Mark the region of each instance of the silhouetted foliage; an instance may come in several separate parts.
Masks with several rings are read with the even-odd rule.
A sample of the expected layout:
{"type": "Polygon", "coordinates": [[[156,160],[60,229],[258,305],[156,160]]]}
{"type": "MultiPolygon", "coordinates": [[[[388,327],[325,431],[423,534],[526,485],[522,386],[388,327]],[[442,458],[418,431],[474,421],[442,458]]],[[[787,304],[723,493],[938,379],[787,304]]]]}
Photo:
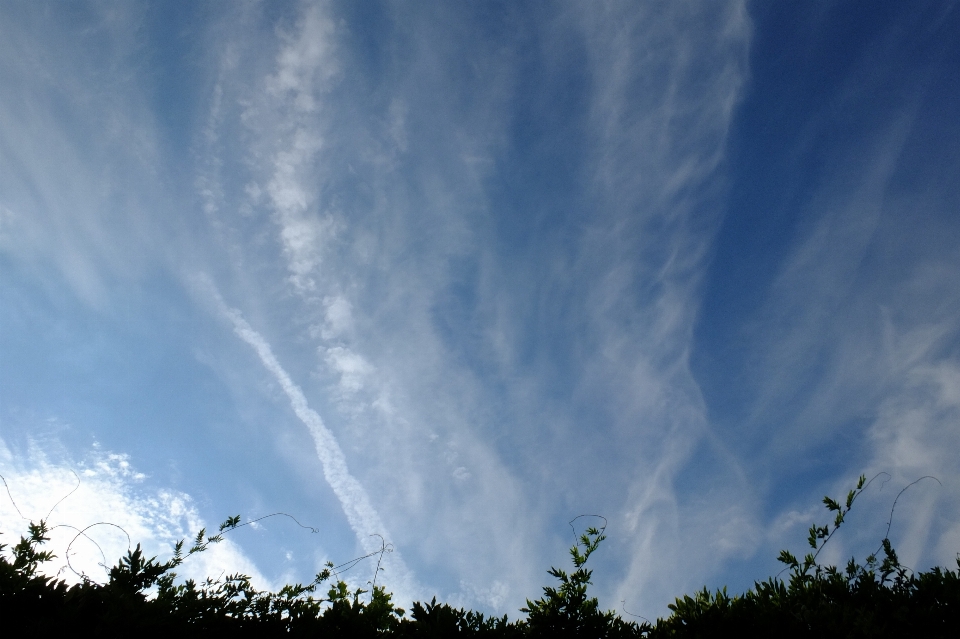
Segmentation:
{"type": "Polygon", "coordinates": [[[560,581],[559,588],[543,587],[544,596],[536,601],[527,600],[527,605],[520,611],[527,613],[527,631],[531,637],[579,637],[614,638],[636,636],[639,627],[634,623],[624,621],[612,611],[601,612],[597,598],[587,598],[587,590],[593,572],[583,568],[589,557],[606,537],[601,529],[590,526],[569,551],[576,570],[569,575],[561,569],[552,568],[547,572],[560,581]]]}
{"type": "Polygon", "coordinates": [[[790,572],[788,582],[770,577],[742,595],[732,597],[723,589],[711,594],[706,588],[692,596],[680,597],[670,606],[673,615],[651,627],[645,623],[644,633],[652,639],[664,637],[842,637],[846,638],[889,637],[956,637],[960,626],[960,557],[957,571],[935,568],[930,572],[915,574],[902,565],[888,537],[883,538],[880,549],[860,564],[851,558],[844,570],[817,563],[819,553],[843,522],[865,485],[865,477],[861,476],[855,489],[849,492],[844,503],[825,496],[824,503],[828,511],[835,513],[832,525],[811,526],[808,541],[812,551],[801,560],[785,549],[778,558],[790,572]]]}
{"type": "Polygon", "coordinates": [[[324,598],[315,593],[338,569],[330,563],[308,584],[288,585],[276,592],[257,591],[246,575],[234,574],[215,580],[177,582],[176,570],[188,557],[222,540],[223,534],[243,525],[238,516],[227,519],[213,537],[201,529],[186,552],[181,540],[167,562],[145,557],[139,544],[112,566],[105,584],[96,583],[85,576],[74,586],[42,573],[41,566],[55,557],[42,546],[49,540],[46,522],[30,523],[26,536],[10,549],[0,543],[0,628],[24,633],[82,633],[86,636],[174,637],[213,636],[407,637],[414,638],[474,637],[506,639],[552,637],[614,638],[785,637],[955,637],[960,626],[960,557],[957,571],[936,568],[917,575],[902,565],[887,536],[862,565],[851,559],[844,569],[818,564],[819,553],[843,522],[865,485],[864,476],[842,502],[825,497],[825,507],[834,514],[832,524],[810,527],[809,545],[812,551],[800,559],[784,549],[779,556],[790,578],[771,577],[743,594],[732,597],[723,589],[711,594],[707,589],[676,599],[669,617],[639,624],[599,608],[598,600],[586,594],[593,573],[584,566],[605,538],[604,528],[587,528],[570,550],[574,572],[551,568],[548,572],[560,583],[543,588],[543,596],[521,608],[527,618],[514,621],[436,603],[414,602],[409,615],[397,606],[382,586],[352,590],[340,579],[330,585],[324,598]]]}

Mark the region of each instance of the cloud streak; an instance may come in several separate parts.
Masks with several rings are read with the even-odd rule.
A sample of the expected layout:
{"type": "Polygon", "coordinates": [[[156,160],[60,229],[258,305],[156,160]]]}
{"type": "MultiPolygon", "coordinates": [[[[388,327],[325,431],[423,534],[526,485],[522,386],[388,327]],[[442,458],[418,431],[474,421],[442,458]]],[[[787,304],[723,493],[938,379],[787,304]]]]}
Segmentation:
{"type": "MultiPolygon", "coordinates": [[[[361,547],[366,554],[378,551],[381,547],[378,535],[392,544],[390,535],[362,485],[349,471],[346,459],[335,437],[325,425],[320,415],[310,407],[301,389],[293,381],[277,360],[268,344],[259,333],[253,330],[238,310],[227,307],[216,293],[215,298],[222,314],[232,322],[235,334],[253,348],[266,370],[275,378],[289,400],[291,408],[303,424],[307,427],[315,445],[317,455],[322,465],[324,477],[333,490],[361,547]]],[[[384,560],[396,576],[392,574],[389,579],[403,596],[410,596],[421,589],[397,550],[384,560]]]]}

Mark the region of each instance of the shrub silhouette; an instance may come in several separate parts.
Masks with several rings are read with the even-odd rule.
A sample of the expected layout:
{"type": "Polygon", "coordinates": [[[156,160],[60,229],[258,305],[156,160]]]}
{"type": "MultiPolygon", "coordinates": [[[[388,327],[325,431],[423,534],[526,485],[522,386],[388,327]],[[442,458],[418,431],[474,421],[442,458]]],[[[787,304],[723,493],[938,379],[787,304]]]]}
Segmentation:
{"type": "Polygon", "coordinates": [[[960,627],[960,556],[957,560],[958,571],[944,570],[939,567],[925,573],[914,574],[902,565],[888,537],[881,541],[882,560],[874,552],[861,564],[851,558],[843,571],[832,565],[824,566],[817,562],[818,554],[840,526],[865,487],[865,477],[861,475],[855,489],[848,493],[844,503],[826,496],[823,501],[828,511],[835,514],[832,524],[810,526],[808,542],[812,550],[801,561],[784,549],[778,558],[790,572],[788,583],[774,577],[758,583],[743,595],[732,597],[723,589],[711,594],[706,588],[692,596],[679,597],[671,607],[671,617],[658,620],[654,627],[644,623],[643,632],[649,637],[827,637],[955,637],[960,627]]]}
{"type": "Polygon", "coordinates": [[[215,580],[178,582],[175,570],[191,555],[202,552],[240,524],[240,517],[228,518],[213,537],[201,530],[185,552],[183,540],[175,546],[173,556],[165,562],[146,557],[138,544],[113,566],[104,585],[86,578],[72,586],[40,572],[42,565],[55,557],[43,547],[49,531],[46,522],[30,523],[27,534],[11,549],[0,543],[0,621],[5,629],[22,633],[79,632],[92,637],[248,636],[375,637],[445,638],[468,637],[509,639],[551,637],[615,638],[784,637],[954,637],[960,627],[960,557],[957,571],[938,568],[918,574],[903,566],[887,536],[862,565],[851,559],[844,569],[818,563],[819,552],[839,528],[865,486],[864,476],[842,502],[826,497],[824,503],[834,520],[828,525],[810,527],[809,545],[812,551],[800,559],[784,549],[779,556],[790,578],[769,577],[741,595],[729,596],[725,588],[712,593],[706,589],[674,600],[669,617],[639,624],[600,610],[598,600],[587,595],[592,573],[584,566],[604,539],[603,529],[587,528],[570,550],[574,570],[570,573],[554,567],[547,572],[560,583],[543,588],[543,596],[521,608],[527,618],[514,621],[436,603],[413,603],[409,617],[381,586],[352,590],[340,579],[330,585],[325,598],[316,596],[317,589],[331,578],[337,568],[330,563],[308,584],[288,585],[276,592],[257,591],[246,575],[234,574],[215,580]]]}
{"type": "Polygon", "coordinates": [[[612,611],[600,612],[597,598],[587,598],[587,590],[593,572],[583,568],[589,557],[606,538],[601,529],[590,527],[569,550],[576,571],[569,575],[563,570],[553,567],[548,572],[560,581],[559,588],[543,587],[544,596],[536,601],[527,600],[526,606],[520,611],[527,613],[527,629],[531,637],[577,637],[606,638],[635,636],[638,631],[637,624],[630,622],[625,622],[612,611]]]}

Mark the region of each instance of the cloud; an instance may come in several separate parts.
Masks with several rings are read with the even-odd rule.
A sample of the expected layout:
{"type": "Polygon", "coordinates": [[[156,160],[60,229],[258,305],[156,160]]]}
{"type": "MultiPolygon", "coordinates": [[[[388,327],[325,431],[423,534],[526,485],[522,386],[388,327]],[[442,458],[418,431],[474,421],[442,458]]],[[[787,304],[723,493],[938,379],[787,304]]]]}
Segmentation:
{"type": "Polygon", "coordinates": [[[245,119],[255,127],[266,126],[273,140],[267,143],[271,157],[271,174],[265,186],[279,228],[279,235],[293,284],[302,292],[315,289],[314,272],[321,262],[319,249],[332,233],[333,219],[329,216],[316,216],[311,206],[317,196],[316,189],[310,186],[317,167],[316,156],[324,147],[324,112],[322,98],[338,75],[339,67],[335,52],[335,29],[332,21],[326,14],[326,7],[314,4],[304,8],[293,31],[282,35],[283,44],[276,58],[276,71],[264,79],[264,97],[253,104],[245,119]],[[269,121],[261,120],[268,113],[269,121]]]}
{"type": "MultiPolygon", "coordinates": [[[[226,307],[217,295],[216,300],[221,311],[233,324],[235,333],[255,350],[263,365],[275,378],[287,396],[294,412],[308,429],[316,447],[317,454],[322,464],[325,479],[336,495],[361,547],[367,554],[380,550],[380,542],[373,537],[377,535],[389,542],[391,537],[361,484],[349,471],[345,457],[335,437],[325,425],[319,414],[310,408],[302,391],[292,380],[276,359],[269,345],[260,334],[253,330],[237,310],[226,307]]],[[[389,579],[397,590],[398,597],[411,597],[422,589],[406,566],[399,552],[395,551],[383,561],[391,571],[389,579]]]]}
{"type": "Polygon", "coordinates": [[[627,600],[631,610],[657,610],[676,593],[695,587],[730,556],[749,554],[759,538],[750,489],[738,461],[710,426],[704,401],[689,367],[692,338],[710,247],[721,219],[720,192],[725,179],[724,161],[735,109],[747,79],[752,26],[744,3],[690,4],[638,8],[630,3],[609,3],[602,9],[570,12],[585,41],[592,81],[588,123],[590,136],[584,164],[589,201],[578,251],[569,271],[573,290],[584,293],[574,317],[579,320],[576,393],[577,403],[600,411],[604,425],[589,459],[592,466],[605,467],[614,459],[619,470],[620,498],[608,502],[617,512],[614,526],[628,534],[618,549],[627,564],[619,583],[606,587],[610,600],[627,600]]]}
{"type": "MultiPolygon", "coordinates": [[[[855,128],[835,113],[815,113],[803,124],[807,133],[828,140],[816,150],[820,169],[797,179],[809,181],[790,208],[797,225],[789,227],[789,241],[758,313],[745,321],[739,336],[747,353],[737,378],[745,380],[745,419],[730,433],[754,476],[776,483],[792,472],[806,479],[777,489],[779,499],[817,501],[821,490],[840,495],[852,486],[861,472],[869,476],[887,473],[855,507],[856,518],[825,557],[864,556],[874,550],[884,530],[896,491],[924,475],[933,475],[943,483],[926,481],[911,488],[898,503],[891,538],[907,564],[919,569],[952,561],[946,540],[955,538],[950,514],[958,509],[957,462],[945,452],[960,446],[956,396],[957,345],[960,338],[960,284],[952,183],[939,174],[941,161],[930,161],[931,149],[917,132],[942,123],[940,114],[922,105],[923,82],[912,78],[877,105],[874,73],[884,59],[900,59],[900,28],[892,27],[879,41],[889,50],[870,48],[870,55],[856,61],[836,92],[844,98],[843,114],[856,113],[864,122],[855,128]]],[[[807,160],[809,138],[784,153],[795,166],[807,160]]],[[[775,538],[783,517],[777,516],[767,527],[775,538]]]]}
{"type": "MultiPolygon", "coordinates": [[[[454,127],[459,115],[450,104],[433,104],[415,84],[430,75],[437,52],[416,51],[416,61],[387,75],[397,80],[388,100],[359,100],[351,92],[356,68],[338,58],[355,59],[357,51],[343,51],[342,29],[333,29],[325,7],[302,7],[282,36],[270,68],[261,73],[223,73],[222,95],[240,96],[244,112],[234,120],[217,120],[217,139],[245,139],[242,190],[223,189],[225,202],[240,200],[249,217],[239,221],[223,204],[216,206],[218,224],[235,229],[237,277],[216,282],[221,289],[244,282],[237,304],[267,332],[282,325],[300,331],[300,339],[315,344],[314,379],[326,385],[317,396],[337,409],[323,412],[328,433],[333,430],[355,477],[361,478],[406,554],[415,553],[433,567],[452,558],[457,565],[444,580],[456,589],[462,574],[472,574],[479,592],[511,570],[522,574],[535,541],[518,532],[529,516],[518,486],[460,400],[479,401],[479,383],[449,359],[432,320],[432,309],[448,283],[448,259],[477,250],[469,239],[468,222],[456,213],[464,198],[479,197],[483,151],[490,129],[502,124],[467,113],[474,131],[438,141],[440,146],[414,145],[416,126],[421,133],[444,121],[454,127]],[[508,548],[493,564],[482,559],[478,545],[508,548]],[[275,277],[277,263],[287,271],[282,288],[275,277]],[[377,184],[372,200],[365,184],[377,184]],[[303,50],[321,40],[321,49],[303,50]]],[[[412,43],[431,42],[454,50],[459,44],[425,15],[412,19],[411,27],[435,29],[442,38],[416,38],[412,43]]],[[[294,363],[301,369],[312,367],[301,359],[294,363]]]]}
{"type": "MultiPolygon", "coordinates": [[[[26,534],[27,522],[45,520],[51,530],[47,546],[57,557],[42,570],[69,583],[79,583],[82,574],[100,583],[106,580],[107,572],[132,545],[141,544],[145,554],[163,560],[170,557],[177,541],[191,538],[202,528],[212,529],[200,517],[189,495],[174,490],[146,488],[146,477],[134,469],[127,456],[94,448],[79,462],[67,460],[52,461],[32,443],[26,454],[15,454],[0,439],[0,471],[10,492],[0,495],[0,524],[6,544],[11,545],[18,535],[26,534]]],[[[238,545],[228,538],[205,551],[192,556],[176,571],[181,578],[201,581],[207,577],[215,578],[226,573],[246,573],[257,588],[276,588],[277,584],[266,579],[238,545]]]]}
{"type": "Polygon", "coordinates": [[[297,417],[308,427],[317,447],[317,452],[323,464],[325,475],[341,502],[345,513],[361,544],[365,547],[371,543],[367,537],[373,531],[385,531],[384,527],[365,492],[356,479],[349,474],[344,456],[332,433],[324,426],[322,418],[309,407],[301,390],[290,378],[273,355],[270,347],[260,335],[252,329],[237,310],[224,307],[223,312],[233,323],[236,334],[254,349],[265,367],[276,379],[286,394],[297,417]]]}
{"type": "Polygon", "coordinates": [[[373,368],[360,356],[340,346],[327,349],[325,359],[332,369],[340,373],[340,380],[339,384],[345,395],[349,395],[358,391],[364,386],[364,378],[373,372],[373,368]]]}
{"type": "MultiPolygon", "coordinates": [[[[412,572],[464,603],[514,611],[541,583],[545,567],[565,562],[570,517],[599,510],[610,519],[610,539],[595,560],[604,605],[621,601],[647,616],[735,560],[800,529],[794,502],[762,522],[771,459],[804,466],[822,461],[793,452],[847,433],[858,464],[908,479],[926,464],[945,476],[956,472],[942,452],[954,448],[957,255],[917,242],[919,258],[885,260],[882,249],[914,234],[917,197],[890,193],[915,122],[907,110],[867,142],[836,153],[801,208],[801,223],[754,325],[745,366],[748,424],[724,430],[689,367],[708,265],[725,206],[729,133],[748,80],[752,25],[744,3],[557,3],[534,10],[503,7],[478,15],[473,5],[385,6],[363,13],[342,5],[306,2],[273,8],[252,2],[182,32],[194,48],[189,65],[153,68],[182,58],[173,45],[147,62],[136,56],[139,12],[95,20],[89,38],[58,22],[65,46],[53,47],[14,20],[0,26],[3,85],[14,87],[0,104],[0,248],[24,276],[17,291],[60,279],[97,309],[130,294],[163,302],[163,320],[198,327],[155,347],[157,352],[204,352],[205,361],[247,357],[249,345],[286,399],[253,407],[203,402],[180,409],[237,427],[229,444],[244,447],[244,420],[259,423],[257,445],[284,440],[287,403],[309,431],[326,477],[361,547],[374,549],[371,533],[392,534],[398,578],[419,594],[412,572]],[[203,271],[213,282],[193,298],[202,308],[213,296],[239,339],[219,339],[169,281],[203,271]],[[178,77],[171,101],[150,102],[153,77],[178,77]],[[99,38],[110,42],[91,63],[78,53],[99,38]],[[71,96],[67,115],[56,109],[60,94],[71,96]],[[251,420],[243,411],[266,411],[271,419],[251,420]]],[[[957,532],[925,497],[917,502],[915,535],[943,550],[957,532]]],[[[263,376],[239,365],[209,381],[253,398],[263,376]]],[[[291,468],[315,467],[311,446],[282,453],[291,468]]],[[[185,496],[156,497],[159,512],[188,512],[185,496]]]]}
{"type": "MultiPolygon", "coordinates": [[[[956,557],[957,545],[949,545],[956,535],[949,513],[960,511],[960,487],[956,479],[960,474],[960,464],[952,453],[960,444],[960,433],[956,426],[960,417],[960,365],[955,361],[938,358],[931,358],[913,365],[905,373],[898,389],[879,403],[876,419],[869,428],[867,434],[872,456],[866,473],[888,473],[892,486],[906,486],[921,477],[931,476],[937,479],[911,488],[898,502],[891,537],[905,565],[921,570],[933,565],[949,565],[956,557]]],[[[892,508],[893,493],[889,492],[886,500],[892,508]]]]}
{"type": "MultiPolygon", "coordinates": [[[[221,206],[223,224],[251,230],[237,241],[247,287],[237,304],[267,332],[278,326],[313,344],[317,399],[335,399],[323,418],[411,562],[433,569],[451,591],[469,574],[470,592],[486,592],[499,582],[512,584],[502,602],[537,587],[544,567],[565,551],[565,521],[583,506],[633,514],[616,519],[628,538],[616,552],[638,559],[621,584],[624,591],[659,582],[672,595],[681,584],[654,577],[655,559],[700,565],[684,548],[699,547],[712,524],[692,527],[694,512],[673,484],[708,429],[702,399],[686,366],[701,277],[719,214],[714,197],[732,113],[744,81],[750,26],[742,5],[643,11],[614,3],[594,13],[569,4],[548,20],[504,26],[493,36],[478,32],[467,11],[447,7],[439,12],[398,11],[374,92],[365,73],[370,54],[348,35],[366,25],[340,25],[327,7],[300,8],[281,37],[269,67],[223,75],[224,95],[240,96],[242,116],[220,122],[220,136],[246,140],[244,176],[233,195],[252,216],[240,222],[221,206]],[[566,128],[522,119],[531,97],[552,100],[566,128]],[[561,80],[570,72],[591,78],[581,111],[561,80]],[[528,195],[501,199],[488,188],[494,178],[528,195]],[[281,292],[273,275],[277,256],[289,279],[281,292]],[[568,164],[575,166],[568,183],[548,176],[568,164]],[[263,216],[270,217],[275,255],[264,237],[263,216]],[[510,136],[527,125],[531,132],[529,147],[510,136]],[[513,170],[538,166],[528,181],[513,170]],[[537,35],[535,48],[525,41],[527,28],[537,35]]],[[[735,463],[716,441],[708,446],[724,496],[738,501],[742,486],[735,463]]],[[[706,521],[723,520],[731,510],[706,503],[706,521]]],[[[717,556],[744,551],[729,535],[717,556]]]]}
{"type": "MultiPolygon", "coordinates": [[[[884,292],[862,289],[871,249],[875,248],[884,214],[886,192],[910,126],[903,118],[872,139],[867,161],[860,158],[862,151],[856,151],[857,157],[836,158],[833,174],[822,183],[805,208],[803,230],[786,257],[773,284],[759,326],[765,329],[757,338],[762,344],[764,361],[757,362],[758,395],[750,421],[760,423],[787,407],[798,414],[790,420],[809,423],[810,427],[778,429],[774,446],[793,455],[794,446],[815,442],[826,434],[817,425],[864,406],[864,402],[843,407],[837,393],[826,390],[832,385],[843,386],[861,382],[872,374],[883,374],[886,368],[866,365],[865,359],[876,355],[876,344],[862,343],[838,347],[837,340],[858,340],[855,333],[840,337],[854,322],[860,325],[855,331],[870,342],[876,335],[863,336],[863,327],[875,328],[880,309],[866,301],[866,296],[884,292]],[[814,400],[799,410],[789,402],[809,383],[819,387],[824,391],[802,395],[814,400]],[[838,321],[849,309],[859,316],[851,322],[838,321]],[[835,360],[824,369],[823,358],[835,360]],[[793,438],[810,438],[804,444],[793,438]],[[832,359],[830,352],[843,356],[832,359]]],[[[788,418],[781,414],[776,419],[788,418]]]]}
{"type": "Polygon", "coordinates": [[[155,179],[162,153],[157,128],[138,75],[118,73],[104,83],[102,69],[124,67],[139,44],[131,35],[142,18],[142,5],[133,3],[103,11],[95,7],[69,18],[58,13],[46,20],[38,36],[39,16],[30,11],[6,13],[0,31],[4,64],[0,72],[10,95],[19,97],[0,101],[0,133],[5,141],[0,156],[0,203],[8,212],[0,242],[0,251],[15,258],[20,266],[48,286],[60,278],[82,301],[100,310],[108,305],[112,284],[138,278],[155,252],[156,238],[163,235],[147,203],[161,201],[155,179]]]}

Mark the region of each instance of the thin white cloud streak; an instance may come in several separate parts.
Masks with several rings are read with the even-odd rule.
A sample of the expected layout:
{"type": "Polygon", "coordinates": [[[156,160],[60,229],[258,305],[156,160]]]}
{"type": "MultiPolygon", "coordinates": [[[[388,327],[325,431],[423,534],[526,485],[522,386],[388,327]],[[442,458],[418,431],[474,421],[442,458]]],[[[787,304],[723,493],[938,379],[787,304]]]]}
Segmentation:
{"type": "MultiPolygon", "coordinates": [[[[837,320],[847,308],[858,305],[857,298],[864,300],[864,263],[875,242],[885,206],[886,190],[910,127],[909,119],[903,117],[883,132],[875,134],[867,152],[857,148],[834,160],[833,177],[820,185],[805,209],[807,223],[781,265],[763,311],[763,325],[772,327],[761,336],[756,370],[765,372],[757,377],[757,394],[748,423],[761,424],[773,415],[782,420],[784,407],[797,412],[792,421],[809,423],[808,427],[777,429],[771,444],[771,453],[793,455],[796,447],[812,444],[828,435],[827,424],[837,417],[868,409],[875,396],[843,408],[837,394],[826,389],[882,373],[887,367],[868,366],[864,360],[878,355],[873,334],[857,345],[851,344],[824,374],[818,358],[836,352],[836,346],[826,346],[850,326],[837,320]],[[798,411],[788,402],[797,396],[810,401],[798,411]],[[814,378],[821,392],[800,391],[814,378]]],[[[882,310],[876,306],[861,310],[874,317],[858,317],[875,329],[882,310]]],[[[887,295],[881,290],[873,290],[869,294],[887,295]]]]}
{"type": "MultiPolygon", "coordinates": [[[[381,549],[379,534],[388,543],[392,543],[390,535],[364,489],[357,479],[350,474],[345,457],[335,437],[325,425],[320,415],[309,406],[301,389],[294,383],[275,357],[269,345],[260,334],[253,330],[238,310],[227,307],[215,292],[214,298],[222,314],[233,323],[235,333],[255,350],[265,368],[274,376],[286,395],[294,412],[308,429],[315,444],[317,455],[322,465],[325,479],[336,495],[361,547],[367,554],[381,549]]],[[[410,597],[422,590],[400,555],[398,550],[384,558],[384,563],[390,567],[391,573],[386,580],[395,586],[400,597],[410,597]]]]}
{"type": "Polygon", "coordinates": [[[379,531],[382,535],[386,530],[361,485],[348,471],[345,457],[332,433],[326,428],[321,417],[308,404],[300,388],[295,385],[276,359],[266,341],[248,325],[238,310],[224,307],[223,312],[233,323],[236,334],[254,349],[266,369],[277,379],[288,398],[296,415],[308,428],[316,446],[318,456],[323,466],[325,477],[337,495],[350,524],[364,549],[373,547],[368,536],[379,531]]]}

